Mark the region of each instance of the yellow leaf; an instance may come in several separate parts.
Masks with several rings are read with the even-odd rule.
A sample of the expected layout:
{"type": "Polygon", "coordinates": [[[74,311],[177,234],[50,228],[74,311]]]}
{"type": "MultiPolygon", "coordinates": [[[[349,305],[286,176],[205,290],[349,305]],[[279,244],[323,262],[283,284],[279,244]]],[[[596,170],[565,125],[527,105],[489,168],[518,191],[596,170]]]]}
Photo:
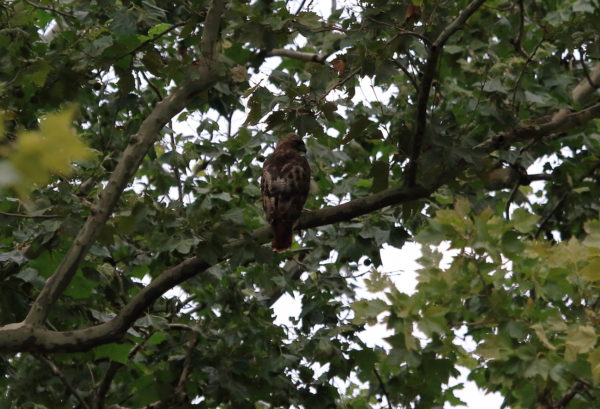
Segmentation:
{"type": "Polygon", "coordinates": [[[596,281],[600,281],[600,257],[594,257],[589,260],[587,265],[579,271],[579,275],[583,276],[583,277],[592,282],[596,281]]]}
{"type": "Polygon", "coordinates": [[[538,323],[537,324],[531,325],[531,327],[535,332],[538,338],[548,349],[553,350],[557,348],[549,341],[547,337],[544,329],[542,325],[538,323]]]}
{"type": "Polygon", "coordinates": [[[595,346],[597,338],[594,327],[587,325],[582,325],[574,328],[568,332],[565,343],[565,360],[569,362],[575,361],[577,354],[589,352],[595,346]]]}
{"type": "Polygon", "coordinates": [[[591,367],[592,377],[595,384],[596,384],[600,383],[600,347],[599,347],[590,352],[589,356],[588,357],[588,362],[590,363],[591,367]]]}
{"type": "Polygon", "coordinates": [[[3,111],[0,111],[0,140],[1,142],[4,138],[4,127],[5,115],[3,111]]]}
{"type": "Polygon", "coordinates": [[[20,132],[16,141],[8,156],[20,179],[20,186],[15,187],[20,191],[32,184],[44,184],[48,182],[51,176],[56,174],[66,176],[71,173],[71,162],[91,158],[91,151],[79,138],[72,126],[73,109],[68,109],[61,112],[48,115],[40,121],[40,130],[20,132]]]}

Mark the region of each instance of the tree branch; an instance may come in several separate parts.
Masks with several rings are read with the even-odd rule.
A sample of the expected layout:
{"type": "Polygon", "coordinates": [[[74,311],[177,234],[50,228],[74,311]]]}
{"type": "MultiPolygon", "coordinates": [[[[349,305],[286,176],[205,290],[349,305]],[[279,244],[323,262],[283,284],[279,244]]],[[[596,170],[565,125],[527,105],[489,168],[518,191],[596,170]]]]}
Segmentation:
{"type": "Polygon", "coordinates": [[[428,100],[437,66],[437,62],[440,55],[446,42],[452,34],[459,30],[466,21],[486,0],[474,0],[463,10],[459,14],[456,19],[449,24],[439,35],[435,41],[429,46],[429,53],[425,65],[420,86],[417,93],[415,130],[413,135],[410,159],[406,172],[406,182],[407,186],[415,186],[418,164],[417,164],[420,154],[426,127],[428,100]]]}
{"type": "Polygon", "coordinates": [[[29,0],[25,0],[25,4],[26,3],[32,7],[38,9],[47,11],[60,15],[60,16],[73,19],[76,18],[74,15],[49,7],[34,3],[34,2],[29,0]]]}
{"type": "MultiPolygon", "coordinates": [[[[600,62],[597,62],[592,72],[585,72],[588,70],[584,70],[586,77],[573,89],[572,93],[572,97],[575,102],[579,104],[584,104],[590,101],[596,91],[600,86],[600,62]]],[[[582,61],[582,67],[586,63],[582,61]]]]}
{"type": "Polygon", "coordinates": [[[12,217],[27,218],[49,218],[47,219],[56,218],[60,218],[65,216],[58,215],[48,214],[50,215],[40,214],[28,214],[16,213],[4,212],[0,212],[1,217],[2,216],[12,217]]]}
{"type": "Polygon", "coordinates": [[[110,361],[109,366],[107,370],[103,379],[98,387],[94,401],[94,409],[103,409],[106,395],[109,390],[114,377],[123,364],[115,361],[110,361]]]}
{"type": "Polygon", "coordinates": [[[302,61],[309,62],[314,62],[324,64],[326,59],[330,55],[319,53],[313,53],[300,51],[285,49],[277,48],[279,49],[273,49],[267,52],[266,56],[271,57],[275,56],[286,57],[302,61]]]}
{"type": "Polygon", "coordinates": [[[213,0],[207,12],[200,42],[201,53],[204,59],[209,60],[213,60],[215,46],[218,35],[221,18],[223,12],[225,8],[225,0],[213,0]]]}
{"type": "Polygon", "coordinates": [[[388,393],[384,382],[376,368],[373,368],[373,371],[377,379],[380,386],[382,392],[386,398],[387,402],[387,405],[389,409],[393,409],[392,406],[390,397],[388,393]]]}
{"type": "MultiPolygon", "coordinates": [[[[74,331],[54,331],[26,322],[10,324],[0,328],[0,351],[66,351],[71,352],[88,350],[95,346],[119,340],[135,320],[167,290],[184,281],[208,269],[212,266],[198,257],[192,257],[165,271],[157,277],[130,300],[114,319],[99,325],[74,331]]],[[[426,187],[416,186],[411,188],[401,187],[391,188],[366,197],[356,199],[341,205],[323,208],[315,211],[304,211],[296,229],[305,229],[350,220],[355,217],[392,205],[396,205],[424,198],[430,195],[438,186],[426,187]]],[[[250,232],[249,238],[260,243],[268,241],[272,230],[268,225],[250,232]]],[[[226,258],[228,253],[240,245],[241,239],[231,240],[225,247],[221,260],[226,258]]]]}
{"type": "Polygon", "coordinates": [[[572,189],[575,188],[587,178],[591,176],[600,166],[600,161],[596,163],[575,182],[573,184],[571,189],[565,191],[558,199],[549,209],[541,219],[537,229],[534,235],[535,238],[539,237],[540,234],[544,229],[546,225],[563,203],[566,198],[572,193],[572,189]]]}
{"type": "Polygon", "coordinates": [[[51,360],[44,356],[38,354],[34,354],[35,357],[47,366],[54,375],[58,377],[65,387],[77,400],[84,409],[90,409],[90,408],[85,401],[74,387],[70,383],[64,374],[51,360]]]}
{"type": "Polygon", "coordinates": [[[552,407],[556,409],[561,409],[566,408],[570,401],[579,393],[587,389],[587,387],[584,383],[580,381],[576,381],[569,389],[565,395],[552,407]]]}
{"type": "MultiPolygon", "coordinates": [[[[69,283],[76,271],[79,264],[86,254],[112,212],[122,192],[131,178],[135,173],[147,151],[155,142],[159,136],[162,129],[172,118],[184,108],[195,94],[212,86],[218,79],[216,64],[207,59],[201,64],[196,64],[196,70],[193,77],[177,88],[171,95],[159,102],[145,120],[141,124],[137,134],[133,135],[129,144],[123,153],[118,163],[92,212],[53,274],[47,281],[31,308],[25,320],[28,325],[39,325],[45,320],[51,307],[69,283]]],[[[204,48],[209,46],[208,37],[212,42],[217,35],[212,32],[218,30],[218,23],[220,16],[215,14],[224,9],[224,0],[214,0],[213,4],[209,10],[203,40],[204,48]]]]}
{"type": "Polygon", "coordinates": [[[185,382],[188,376],[189,372],[192,362],[192,356],[195,348],[198,342],[198,338],[197,334],[193,334],[191,339],[189,340],[188,345],[186,356],[184,360],[183,365],[178,382],[175,388],[174,393],[174,397],[176,401],[181,402],[185,401],[187,395],[185,391],[185,382]]]}
{"type": "Polygon", "coordinates": [[[176,28],[184,25],[188,23],[188,21],[184,21],[173,25],[153,37],[146,40],[142,42],[137,46],[131,50],[124,53],[118,56],[115,60],[117,61],[123,58],[128,55],[133,54],[145,47],[146,45],[155,41],[159,39],[175,29],[176,28]]]}
{"type": "Polygon", "coordinates": [[[522,125],[500,134],[494,136],[476,146],[475,149],[491,152],[503,146],[509,145],[515,142],[533,139],[537,139],[554,134],[568,131],[583,125],[592,119],[596,118],[600,118],[600,102],[585,109],[571,113],[560,114],[558,113],[549,121],[541,124],[533,125],[522,125]]]}

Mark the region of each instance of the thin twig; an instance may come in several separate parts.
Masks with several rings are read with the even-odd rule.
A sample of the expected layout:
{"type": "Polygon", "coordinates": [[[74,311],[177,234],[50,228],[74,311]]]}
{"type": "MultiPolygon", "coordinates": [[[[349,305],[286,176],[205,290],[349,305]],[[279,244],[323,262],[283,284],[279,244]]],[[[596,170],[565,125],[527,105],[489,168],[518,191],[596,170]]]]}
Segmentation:
{"type": "Polygon", "coordinates": [[[357,67],[349,73],[346,77],[339,81],[335,84],[329,87],[321,97],[320,99],[321,101],[325,99],[328,94],[333,90],[343,85],[347,82],[359,72],[360,72],[361,68],[362,67],[357,67]]]}
{"type": "Polygon", "coordinates": [[[71,18],[75,18],[75,16],[71,14],[49,7],[40,5],[29,0],[25,0],[26,3],[35,8],[43,10],[52,12],[64,17],[71,18]]]}
{"type": "Polygon", "coordinates": [[[418,91],[418,85],[416,80],[414,77],[408,70],[405,66],[398,61],[390,57],[390,61],[397,67],[401,70],[402,70],[409,80],[415,89],[416,90],[418,91]]]}
{"type": "Polygon", "coordinates": [[[522,46],[522,40],[524,36],[524,7],[523,0],[518,0],[519,14],[519,32],[517,38],[514,40],[512,42],[515,48],[525,59],[530,58],[525,51],[522,46]]]}
{"type": "Polygon", "coordinates": [[[515,197],[517,192],[520,185],[520,181],[516,180],[514,183],[513,187],[512,187],[508,198],[505,205],[505,218],[506,220],[510,220],[510,215],[509,210],[510,212],[510,206],[515,197]]]}
{"type": "Polygon", "coordinates": [[[133,49],[122,54],[117,57],[116,60],[119,60],[130,54],[134,54],[138,51],[143,48],[148,44],[154,42],[175,29],[176,28],[187,24],[187,20],[183,22],[177,23],[166,29],[162,32],[151,38],[144,41],[134,48],[133,49]]]}
{"type": "Polygon", "coordinates": [[[376,368],[373,368],[373,371],[379,383],[381,389],[385,397],[386,397],[388,409],[393,409],[391,402],[391,400],[387,391],[384,383],[381,377],[376,368]]]}
{"type": "Polygon", "coordinates": [[[160,91],[150,80],[146,74],[144,70],[142,70],[140,71],[142,76],[146,82],[157,96],[159,101],[163,99],[163,97],[160,91]]]}
{"type": "Polygon", "coordinates": [[[77,400],[83,408],[87,409],[91,409],[75,388],[72,386],[62,371],[49,359],[45,356],[40,354],[34,354],[35,357],[47,366],[54,375],[58,377],[65,387],[77,400]]]}
{"type": "MultiPolygon", "coordinates": [[[[563,202],[571,192],[571,190],[566,190],[554,204],[546,213],[542,218],[536,231],[533,238],[539,237],[539,235],[543,230],[548,222],[562,204],[563,202]]],[[[581,183],[588,177],[592,175],[600,166],[600,161],[593,166],[583,175],[579,179],[572,187],[576,187],[581,183]]]]}
{"type": "Polygon", "coordinates": [[[96,393],[94,405],[94,409],[103,409],[106,395],[109,390],[114,377],[120,368],[124,365],[115,361],[110,361],[109,366],[98,388],[96,393]]]}
{"type": "MultiPolygon", "coordinates": [[[[176,163],[172,165],[175,178],[176,178],[176,185],[178,193],[178,200],[182,207],[184,204],[184,196],[183,189],[181,181],[181,174],[178,168],[176,163]]],[[[175,139],[174,132],[169,132],[171,147],[172,152],[177,153],[177,145],[175,139]]]]}
{"type": "Polygon", "coordinates": [[[513,94],[512,101],[511,105],[513,106],[513,112],[517,112],[516,99],[517,93],[519,89],[522,79],[526,71],[528,66],[532,61],[539,48],[545,40],[545,36],[543,36],[541,40],[537,43],[532,52],[527,58],[523,65],[516,82],[513,94]]]}
{"type": "Polygon", "coordinates": [[[405,29],[383,21],[377,20],[371,17],[367,17],[367,19],[373,22],[378,24],[387,26],[399,32],[396,35],[386,42],[389,43],[403,35],[411,36],[416,38],[422,41],[425,45],[430,46],[431,44],[430,40],[426,37],[416,32],[405,29]]]}
{"type": "Polygon", "coordinates": [[[302,1],[298,8],[294,14],[297,15],[301,12],[306,2],[306,0],[302,0],[302,1]]]}
{"type": "Polygon", "coordinates": [[[59,218],[63,217],[63,216],[51,214],[43,215],[24,214],[18,213],[13,213],[0,211],[0,215],[9,217],[30,218],[49,218],[47,219],[54,218],[59,218]]]}
{"type": "Polygon", "coordinates": [[[169,329],[175,330],[188,331],[194,331],[194,328],[190,326],[185,324],[174,323],[171,323],[167,324],[169,329]]]}
{"type": "Polygon", "coordinates": [[[179,402],[183,402],[186,397],[185,386],[185,382],[188,376],[189,372],[192,362],[192,356],[195,348],[198,342],[198,336],[194,333],[192,337],[188,343],[188,347],[186,355],[177,385],[174,392],[176,398],[179,402]]]}
{"type": "Polygon", "coordinates": [[[596,84],[592,78],[584,59],[585,54],[582,48],[579,48],[579,52],[581,57],[579,61],[585,76],[590,86],[595,89],[599,88],[599,84],[596,84]]]}

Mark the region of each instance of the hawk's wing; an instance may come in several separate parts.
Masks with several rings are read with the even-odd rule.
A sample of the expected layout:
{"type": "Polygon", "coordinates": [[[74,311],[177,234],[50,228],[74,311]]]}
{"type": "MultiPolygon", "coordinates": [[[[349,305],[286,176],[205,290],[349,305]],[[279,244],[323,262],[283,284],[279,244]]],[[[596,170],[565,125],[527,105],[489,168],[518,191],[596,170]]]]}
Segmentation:
{"type": "Polygon", "coordinates": [[[273,228],[274,237],[273,248],[280,251],[289,248],[294,224],[300,216],[308,195],[310,184],[310,168],[305,157],[293,150],[287,150],[282,152],[275,152],[267,158],[264,164],[261,185],[263,205],[268,219],[273,228]]]}

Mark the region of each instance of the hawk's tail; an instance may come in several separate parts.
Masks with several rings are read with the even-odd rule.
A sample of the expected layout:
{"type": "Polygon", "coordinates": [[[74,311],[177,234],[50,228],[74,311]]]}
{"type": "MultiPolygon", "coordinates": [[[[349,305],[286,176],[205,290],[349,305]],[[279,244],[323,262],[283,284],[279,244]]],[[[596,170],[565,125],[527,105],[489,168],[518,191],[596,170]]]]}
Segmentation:
{"type": "Polygon", "coordinates": [[[271,244],[274,251],[281,252],[288,250],[291,246],[292,242],[293,230],[294,221],[280,220],[275,220],[272,224],[273,235],[273,239],[271,244]]]}

